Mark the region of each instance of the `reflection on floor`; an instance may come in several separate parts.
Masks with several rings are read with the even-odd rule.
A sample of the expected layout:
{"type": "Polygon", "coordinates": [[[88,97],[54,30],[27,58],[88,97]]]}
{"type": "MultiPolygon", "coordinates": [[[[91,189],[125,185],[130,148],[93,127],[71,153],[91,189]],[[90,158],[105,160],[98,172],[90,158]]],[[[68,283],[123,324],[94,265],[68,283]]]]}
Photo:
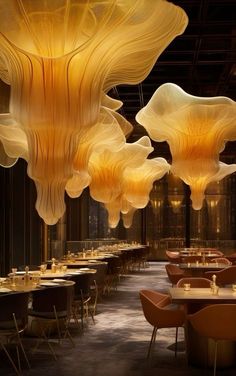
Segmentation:
{"type": "MultiPolygon", "coordinates": [[[[158,332],[156,345],[150,361],[145,360],[152,329],[145,320],[141,308],[138,292],[142,288],[155,289],[165,292],[169,285],[163,263],[150,263],[149,268],[123,276],[116,291],[99,303],[95,326],[92,321],[88,322],[83,334],[74,328],[72,332],[77,347],[72,348],[70,342],[64,341],[63,345],[55,348],[58,358],[57,362],[44,350],[48,348],[41,348],[41,351],[29,356],[32,367],[30,370],[23,368],[23,375],[28,376],[96,376],[147,376],[151,375],[166,376],[198,376],[202,373],[206,376],[212,376],[214,370],[189,367],[186,362],[184,347],[184,333],[182,329],[179,330],[179,342],[177,359],[174,355],[174,347],[175,329],[163,329],[158,332]]],[[[6,376],[15,375],[2,355],[0,361],[0,374],[6,376]]],[[[217,369],[217,376],[236,376],[236,368],[217,369]]],[[[29,349],[31,340],[26,339],[26,345],[29,349]]]]}

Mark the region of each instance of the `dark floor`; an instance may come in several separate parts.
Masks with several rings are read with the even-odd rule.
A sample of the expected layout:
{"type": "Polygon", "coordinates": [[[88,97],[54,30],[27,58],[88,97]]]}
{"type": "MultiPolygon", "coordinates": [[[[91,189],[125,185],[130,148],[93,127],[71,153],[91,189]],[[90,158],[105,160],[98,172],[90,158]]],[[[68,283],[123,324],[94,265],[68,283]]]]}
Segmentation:
{"type": "MultiPolygon", "coordinates": [[[[46,347],[42,347],[33,356],[29,350],[32,340],[25,340],[32,368],[28,370],[23,368],[23,376],[95,376],[147,376],[151,375],[166,376],[195,376],[203,374],[204,376],[213,375],[213,370],[191,367],[187,365],[184,348],[184,332],[180,328],[179,339],[179,349],[177,358],[174,357],[174,345],[175,329],[163,329],[158,332],[155,348],[150,362],[145,359],[152,329],[150,325],[145,321],[139,300],[138,291],[143,288],[154,289],[164,292],[169,284],[166,277],[164,263],[150,263],[150,267],[138,272],[122,277],[117,291],[107,297],[99,304],[95,326],[90,320],[83,334],[74,328],[72,332],[76,345],[74,349],[66,339],[62,346],[54,346],[58,356],[57,362],[53,360],[52,356],[46,352],[46,347]]],[[[0,359],[0,376],[6,376],[15,375],[2,355],[0,359]]],[[[236,376],[236,368],[217,369],[217,376],[236,376]]]]}

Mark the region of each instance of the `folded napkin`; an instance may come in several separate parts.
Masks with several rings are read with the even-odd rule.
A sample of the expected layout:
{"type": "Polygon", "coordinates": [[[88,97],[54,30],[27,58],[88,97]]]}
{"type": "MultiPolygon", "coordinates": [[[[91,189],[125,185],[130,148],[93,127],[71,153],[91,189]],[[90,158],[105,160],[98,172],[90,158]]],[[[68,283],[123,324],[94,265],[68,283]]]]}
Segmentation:
{"type": "Polygon", "coordinates": [[[0,287],[0,293],[3,293],[12,292],[12,290],[8,288],[0,287]]]}

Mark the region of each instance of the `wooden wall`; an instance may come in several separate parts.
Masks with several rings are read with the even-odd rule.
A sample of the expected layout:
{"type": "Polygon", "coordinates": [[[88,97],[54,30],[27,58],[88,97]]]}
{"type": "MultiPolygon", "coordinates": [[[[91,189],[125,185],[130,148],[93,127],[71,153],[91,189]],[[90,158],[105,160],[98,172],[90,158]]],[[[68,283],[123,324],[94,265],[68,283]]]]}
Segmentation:
{"type": "Polygon", "coordinates": [[[16,165],[7,169],[0,166],[0,195],[1,199],[0,212],[1,223],[0,230],[0,252],[1,274],[5,274],[9,272],[13,266],[26,265],[39,265],[41,261],[42,249],[42,239],[43,223],[35,210],[36,190],[33,182],[28,177],[26,172],[27,164],[23,160],[19,160],[16,165]]]}

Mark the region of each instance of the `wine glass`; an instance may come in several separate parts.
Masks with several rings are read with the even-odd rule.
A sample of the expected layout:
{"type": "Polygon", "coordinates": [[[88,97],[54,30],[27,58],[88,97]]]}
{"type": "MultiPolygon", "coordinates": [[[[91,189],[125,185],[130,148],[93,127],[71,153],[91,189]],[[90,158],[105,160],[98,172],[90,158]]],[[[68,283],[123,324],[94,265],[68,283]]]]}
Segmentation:
{"type": "Polygon", "coordinates": [[[12,286],[16,286],[16,276],[17,268],[12,268],[12,286]]]}
{"type": "Polygon", "coordinates": [[[17,268],[12,268],[13,277],[14,275],[15,277],[17,270],[17,268]]]}

